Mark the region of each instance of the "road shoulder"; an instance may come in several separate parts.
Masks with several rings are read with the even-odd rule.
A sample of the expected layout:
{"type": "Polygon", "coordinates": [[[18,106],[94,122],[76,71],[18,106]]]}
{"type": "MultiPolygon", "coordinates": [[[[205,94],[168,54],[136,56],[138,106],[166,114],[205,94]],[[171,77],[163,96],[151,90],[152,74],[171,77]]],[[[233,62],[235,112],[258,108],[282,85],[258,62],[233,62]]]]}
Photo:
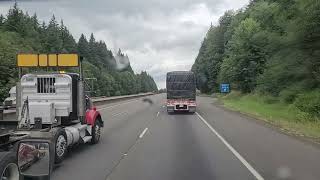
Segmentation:
{"type": "Polygon", "coordinates": [[[266,179],[279,179],[283,170],[288,171],[288,178],[299,179],[318,179],[320,173],[317,167],[320,160],[320,150],[319,145],[291,136],[279,131],[278,129],[262,121],[234,111],[229,110],[215,104],[212,98],[204,97],[198,97],[197,101],[198,105],[197,112],[208,121],[209,124],[231,145],[266,179]]]}
{"type": "Polygon", "coordinates": [[[292,130],[276,124],[266,120],[266,119],[255,116],[252,114],[233,109],[230,108],[225,106],[224,105],[222,101],[218,100],[218,98],[210,96],[212,97],[209,97],[213,100],[212,102],[212,106],[214,106],[230,113],[241,116],[242,117],[250,120],[254,122],[269,128],[276,131],[280,133],[294,138],[305,143],[315,146],[318,148],[320,148],[320,139],[307,136],[301,133],[297,133],[297,132],[292,130]]]}

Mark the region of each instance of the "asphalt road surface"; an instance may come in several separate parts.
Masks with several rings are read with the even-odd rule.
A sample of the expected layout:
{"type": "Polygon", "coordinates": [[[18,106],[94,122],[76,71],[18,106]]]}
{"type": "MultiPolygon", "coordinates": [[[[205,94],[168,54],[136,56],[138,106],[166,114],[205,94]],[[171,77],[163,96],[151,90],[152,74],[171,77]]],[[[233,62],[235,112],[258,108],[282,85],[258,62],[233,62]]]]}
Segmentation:
{"type": "Polygon", "coordinates": [[[197,179],[230,180],[271,179],[306,180],[320,180],[320,150],[319,146],[288,136],[258,121],[224,109],[214,105],[214,99],[207,97],[197,97],[198,108],[196,114],[167,114],[165,107],[165,93],[148,97],[153,101],[152,105],[139,99],[123,101],[98,107],[102,113],[105,124],[104,132],[100,143],[95,145],[83,145],[71,150],[63,163],[56,168],[51,176],[53,180],[61,180],[65,179],[72,180],[86,179],[91,180],[191,180],[197,179]]]}

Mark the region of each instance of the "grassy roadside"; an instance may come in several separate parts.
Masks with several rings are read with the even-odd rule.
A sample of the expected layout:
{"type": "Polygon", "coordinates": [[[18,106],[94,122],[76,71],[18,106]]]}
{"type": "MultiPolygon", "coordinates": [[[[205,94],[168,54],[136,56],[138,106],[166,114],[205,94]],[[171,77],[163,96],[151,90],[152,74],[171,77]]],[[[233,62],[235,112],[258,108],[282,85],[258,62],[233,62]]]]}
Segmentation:
{"type": "Polygon", "coordinates": [[[300,111],[292,106],[281,102],[275,99],[268,97],[263,97],[256,95],[242,95],[239,93],[232,93],[225,96],[221,95],[217,95],[218,99],[223,103],[226,108],[237,111],[267,122],[278,127],[285,132],[299,136],[303,136],[308,137],[320,142],[320,121],[312,121],[304,119],[303,118],[300,111]]]}

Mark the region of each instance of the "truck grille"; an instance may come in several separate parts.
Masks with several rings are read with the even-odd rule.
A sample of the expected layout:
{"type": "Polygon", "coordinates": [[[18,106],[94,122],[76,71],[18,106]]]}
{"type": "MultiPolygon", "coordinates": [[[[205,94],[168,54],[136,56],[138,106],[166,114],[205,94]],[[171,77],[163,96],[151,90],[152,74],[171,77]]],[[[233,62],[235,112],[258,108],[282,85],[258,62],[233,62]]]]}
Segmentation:
{"type": "Polygon", "coordinates": [[[51,93],[55,93],[55,85],[54,87],[55,82],[55,78],[51,77],[38,77],[37,80],[37,93],[43,93],[47,94],[51,93]]]}

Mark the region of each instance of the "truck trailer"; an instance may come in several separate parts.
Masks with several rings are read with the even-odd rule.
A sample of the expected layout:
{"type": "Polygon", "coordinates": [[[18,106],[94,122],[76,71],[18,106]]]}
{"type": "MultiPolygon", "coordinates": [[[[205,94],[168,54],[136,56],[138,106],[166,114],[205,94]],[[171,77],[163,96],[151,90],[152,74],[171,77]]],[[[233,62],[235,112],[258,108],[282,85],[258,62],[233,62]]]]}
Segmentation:
{"type": "Polygon", "coordinates": [[[169,72],[168,71],[166,80],[167,98],[167,112],[171,113],[180,111],[189,112],[193,113],[196,112],[196,85],[195,76],[193,72],[189,71],[172,71],[174,72],[169,72]]]}
{"type": "MultiPolygon", "coordinates": [[[[85,94],[84,79],[82,69],[82,58],[75,54],[17,54],[17,63],[20,81],[16,85],[16,110],[17,126],[14,128],[6,127],[5,121],[0,121],[0,179],[17,180],[22,179],[21,169],[22,165],[17,164],[20,157],[24,169],[37,162],[44,154],[43,146],[24,143],[18,151],[17,145],[24,141],[37,139],[39,141],[48,141],[53,147],[51,163],[61,163],[66,155],[69,148],[76,145],[86,143],[95,144],[99,142],[104,124],[101,115],[93,105],[90,98],[85,94]],[[76,70],[76,73],[65,72],[60,70],[76,70]],[[29,157],[24,157],[25,153],[29,157]]],[[[30,176],[37,175],[31,173],[30,176]]]]}

